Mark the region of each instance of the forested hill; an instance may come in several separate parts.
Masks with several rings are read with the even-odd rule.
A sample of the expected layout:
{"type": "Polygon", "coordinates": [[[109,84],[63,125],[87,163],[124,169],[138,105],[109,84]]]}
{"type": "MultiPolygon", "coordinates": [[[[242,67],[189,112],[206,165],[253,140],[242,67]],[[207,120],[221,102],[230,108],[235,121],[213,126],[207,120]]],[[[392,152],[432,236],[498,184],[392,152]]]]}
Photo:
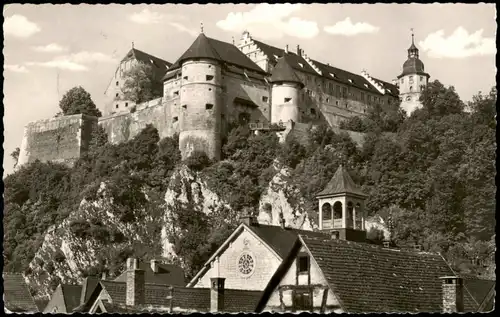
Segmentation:
{"type": "Polygon", "coordinates": [[[347,134],[337,134],[322,126],[310,131],[310,144],[305,146],[292,139],[281,145],[274,134],[253,135],[246,127],[234,127],[224,141],[222,162],[212,162],[202,153],[197,153],[185,162],[181,161],[176,136],[160,140],[156,128],[148,126],[130,142],[117,145],[108,144],[102,131],[97,132],[87,156],[83,157],[71,168],[53,163],[35,163],[23,167],[5,178],[4,245],[4,270],[24,273],[30,280],[43,279],[46,287],[53,289],[59,281],[77,280],[85,275],[107,271],[111,276],[119,272],[124,260],[131,255],[147,258],[165,254],[165,245],[170,245],[176,260],[186,267],[188,277],[192,275],[236,226],[238,213],[247,207],[258,209],[273,177],[280,172],[285,184],[281,188],[294,212],[306,211],[311,223],[317,223],[317,203],[314,196],[325,187],[340,163],[346,165],[355,181],[370,195],[367,202],[368,213],[386,219],[391,213],[394,225],[394,241],[399,245],[418,243],[426,250],[442,252],[454,268],[464,273],[494,277],[496,109],[496,90],[475,96],[472,103],[465,105],[454,91],[435,81],[422,94],[423,107],[407,118],[400,111],[384,112],[375,107],[364,120],[354,119],[344,123],[343,127],[367,133],[364,145],[359,149],[347,134]],[[217,208],[208,212],[199,206],[201,194],[214,196],[219,202],[217,208]],[[196,181],[206,187],[194,197],[192,184],[196,181]],[[72,260],[78,252],[85,261],[72,260]],[[181,194],[186,197],[182,201],[171,198],[181,194]]]}

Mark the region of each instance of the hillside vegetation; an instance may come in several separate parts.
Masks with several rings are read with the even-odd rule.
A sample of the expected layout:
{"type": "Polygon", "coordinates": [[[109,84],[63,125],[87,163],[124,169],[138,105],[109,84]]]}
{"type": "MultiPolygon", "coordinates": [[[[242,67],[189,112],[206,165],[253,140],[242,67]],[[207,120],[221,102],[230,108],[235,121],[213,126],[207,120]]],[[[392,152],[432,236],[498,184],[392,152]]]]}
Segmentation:
{"type": "MultiPolygon", "coordinates": [[[[184,163],[203,180],[231,208],[220,208],[209,215],[196,211],[191,202],[176,205],[172,210],[179,233],[171,233],[169,238],[187,269],[188,277],[192,276],[237,225],[237,213],[247,208],[257,210],[260,197],[277,171],[285,167],[289,171],[286,182],[297,190],[286,193],[290,203],[302,199],[311,219],[317,219],[317,202],[314,196],[322,190],[340,164],[346,165],[355,181],[370,195],[367,202],[368,213],[387,219],[391,214],[394,224],[394,241],[399,245],[418,243],[426,250],[442,252],[456,270],[466,273],[487,276],[493,268],[484,266],[494,259],[495,209],[495,171],[496,89],[487,95],[479,94],[466,106],[454,91],[435,81],[423,93],[422,100],[424,107],[407,118],[399,111],[383,111],[376,106],[364,120],[354,119],[343,123],[344,128],[365,132],[366,138],[362,148],[358,148],[347,134],[336,134],[323,125],[310,131],[310,141],[307,147],[292,139],[281,145],[274,134],[253,135],[245,126],[233,127],[223,143],[223,161],[211,162],[204,153],[197,153],[183,163],[180,158],[177,136],[160,140],[158,132],[151,124],[130,141],[117,145],[108,144],[103,130],[96,131],[89,153],[70,168],[59,164],[37,162],[21,168],[5,178],[4,245],[4,270],[30,274],[30,265],[50,226],[60,224],[73,210],[78,209],[82,201],[97,201],[101,184],[105,182],[113,200],[113,214],[118,215],[123,223],[141,223],[145,217],[160,214],[165,207],[165,191],[181,187],[171,175],[184,163]]],[[[120,231],[106,226],[96,218],[71,222],[70,231],[82,239],[93,239],[117,249],[112,257],[108,254],[97,254],[99,265],[87,268],[81,275],[94,274],[104,271],[117,275],[125,258],[132,255],[148,258],[161,254],[160,223],[148,222],[147,233],[151,240],[138,242],[120,231]]],[[[64,261],[64,254],[59,252],[53,261],[64,261]]],[[[41,267],[50,263],[38,263],[41,267]]]]}

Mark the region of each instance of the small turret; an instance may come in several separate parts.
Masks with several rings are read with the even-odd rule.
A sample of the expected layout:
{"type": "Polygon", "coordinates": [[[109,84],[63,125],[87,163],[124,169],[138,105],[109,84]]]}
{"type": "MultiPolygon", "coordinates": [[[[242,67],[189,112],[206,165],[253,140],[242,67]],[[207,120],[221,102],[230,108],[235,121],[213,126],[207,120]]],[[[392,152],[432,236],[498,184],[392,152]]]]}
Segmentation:
{"type": "Polygon", "coordinates": [[[284,52],[283,56],[277,63],[272,73],[270,80],[272,87],[271,123],[286,122],[291,120],[294,122],[299,122],[299,94],[304,85],[291,66],[288,60],[288,53],[284,52]]]}

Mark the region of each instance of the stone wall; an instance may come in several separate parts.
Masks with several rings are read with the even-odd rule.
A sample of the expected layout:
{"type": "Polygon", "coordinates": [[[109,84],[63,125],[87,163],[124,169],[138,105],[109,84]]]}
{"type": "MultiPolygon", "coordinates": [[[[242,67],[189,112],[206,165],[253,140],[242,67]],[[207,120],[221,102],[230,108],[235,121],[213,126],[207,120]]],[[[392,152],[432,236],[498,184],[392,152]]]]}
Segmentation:
{"type": "Polygon", "coordinates": [[[98,118],[79,114],[75,115],[54,118],[46,120],[42,120],[30,123],[25,127],[23,139],[21,143],[18,166],[33,162],[38,159],[43,162],[50,161],[65,163],[72,165],[88,148],[94,128],[97,124],[98,118]]]}
{"type": "Polygon", "coordinates": [[[99,118],[99,125],[107,132],[109,141],[114,144],[128,141],[138,134],[147,124],[153,124],[159,131],[160,138],[162,138],[173,135],[176,131],[176,126],[169,124],[171,121],[171,117],[170,110],[172,105],[168,102],[163,102],[163,98],[159,98],[136,106],[135,112],[125,112],[104,117],[99,118]]]}

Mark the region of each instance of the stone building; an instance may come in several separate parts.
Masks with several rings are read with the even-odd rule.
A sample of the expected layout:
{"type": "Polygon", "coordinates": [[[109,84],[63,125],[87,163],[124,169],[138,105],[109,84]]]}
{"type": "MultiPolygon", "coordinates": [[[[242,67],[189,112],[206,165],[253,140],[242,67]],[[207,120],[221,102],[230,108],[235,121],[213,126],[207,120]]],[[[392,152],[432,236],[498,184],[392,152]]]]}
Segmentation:
{"type": "MultiPolygon", "coordinates": [[[[303,134],[310,126],[325,123],[337,130],[341,121],[356,116],[364,116],[371,107],[379,105],[383,108],[398,107],[400,99],[413,105],[402,107],[409,110],[415,106],[422,88],[427,84],[429,78],[418,55],[418,50],[413,43],[408,52],[408,60],[404,65],[402,74],[396,82],[390,83],[371,76],[367,71],[356,74],[313,59],[298,46],[295,53],[286,48],[278,48],[252,38],[248,32],[244,32],[238,44],[225,42],[207,37],[202,31],[192,44],[173,64],[136,49],[132,48],[118,66],[106,90],[107,102],[101,107],[105,116],[98,119],[112,143],[124,142],[135,136],[148,124],[153,124],[158,130],[161,138],[178,134],[181,153],[184,158],[196,151],[204,151],[211,158],[220,159],[221,138],[226,134],[230,123],[249,124],[251,129],[261,131],[271,131],[274,123],[279,125],[280,140],[285,140],[290,133],[303,134]],[[123,73],[139,62],[153,66],[155,74],[155,84],[163,86],[163,97],[136,105],[123,98],[123,73]]],[[[65,155],[48,150],[58,141],[43,137],[43,142],[39,142],[36,135],[48,125],[67,125],[64,117],[52,119],[50,124],[42,121],[28,125],[21,149],[19,165],[38,159],[45,161],[68,157],[79,157],[83,151],[76,148],[69,149],[65,155]],[[38,130],[28,128],[37,124],[38,130]]],[[[78,138],[82,144],[88,143],[90,136],[79,133],[75,130],[67,137],[78,138]]]]}

